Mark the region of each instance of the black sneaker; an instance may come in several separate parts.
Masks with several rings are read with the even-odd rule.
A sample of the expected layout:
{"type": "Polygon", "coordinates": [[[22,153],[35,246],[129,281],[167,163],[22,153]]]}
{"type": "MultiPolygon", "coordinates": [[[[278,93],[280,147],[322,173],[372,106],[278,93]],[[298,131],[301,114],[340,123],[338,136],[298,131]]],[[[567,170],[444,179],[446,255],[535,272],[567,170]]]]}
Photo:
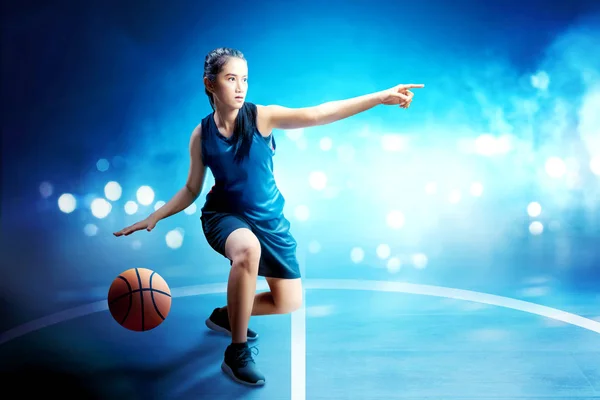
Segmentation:
{"type": "MultiPolygon", "coordinates": [[[[219,308],[215,308],[209,318],[205,322],[207,327],[212,330],[218,332],[224,333],[231,336],[230,326],[227,312],[221,312],[219,308]]],[[[258,338],[258,334],[252,330],[248,328],[247,331],[247,339],[252,342],[258,338]]]]}
{"type": "Polygon", "coordinates": [[[257,355],[259,350],[255,347],[248,347],[247,342],[243,344],[230,344],[227,348],[224,355],[224,360],[221,365],[221,369],[235,381],[242,384],[253,386],[261,386],[265,384],[265,377],[257,368],[254,360],[252,356],[253,352],[252,350],[256,350],[257,355]]]}

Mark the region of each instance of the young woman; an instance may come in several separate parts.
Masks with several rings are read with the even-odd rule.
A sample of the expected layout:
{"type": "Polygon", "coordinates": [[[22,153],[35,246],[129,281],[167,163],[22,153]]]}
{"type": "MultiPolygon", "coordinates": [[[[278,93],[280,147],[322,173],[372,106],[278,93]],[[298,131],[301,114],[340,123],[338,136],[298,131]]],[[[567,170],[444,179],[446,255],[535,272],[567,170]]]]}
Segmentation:
{"type": "Polygon", "coordinates": [[[328,102],[317,106],[293,109],[275,105],[259,106],[245,101],[248,89],[248,65],[242,53],[231,48],[218,48],[207,54],[204,65],[204,86],[213,111],[193,130],[189,144],[190,166],[186,184],[172,199],[145,219],[115,233],[115,237],[125,235],[144,229],[151,231],[159,221],[185,209],[200,196],[207,166],[215,177],[215,184],[207,195],[201,218],[203,230],[210,246],[229,260],[231,265],[227,290],[227,306],[216,308],[206,322],[208,328],[231,335],[232,341],[225,351],[221,369],[237,382],[253,385],[264,385],[265,377],[256,367],[247,341],[256,339],[258,335],[248,328],[250,316],[289,313],[299,308],[302,302],[302,288],[298,263],[296,257],[296,241],[290,233],[290,223],[283,215],[284,199],[276,185],[273,174],[273,157],[276,146],[272,131],[276,129],[294,129],[328,124],[354,115],[382,104],[408,108],[414,95],[409,89],[420,88],[425,85],[399,85],[387,90],[345,100],[328,102]],[[257,275],[265,277],[271,292],[255,294],[257,275]]]}

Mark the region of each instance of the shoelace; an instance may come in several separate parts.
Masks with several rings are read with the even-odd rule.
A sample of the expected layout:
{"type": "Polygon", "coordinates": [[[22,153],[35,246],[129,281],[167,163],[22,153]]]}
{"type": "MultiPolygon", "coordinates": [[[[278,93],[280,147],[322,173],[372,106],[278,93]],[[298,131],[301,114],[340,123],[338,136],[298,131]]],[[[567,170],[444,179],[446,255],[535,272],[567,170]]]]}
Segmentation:
{"type": "Polygon", "coordinates": [[[259,352],[258,347],[254,346],[253,347],[249,347],[239,350],[237,354],[236,355],[236,361],[243,367],[244,367],[250,362],[254,363],[252,356],[253,354],[258,356],[259,352]],[[256,353],[254,353],[254,350],[256,350],[256,353]]]}

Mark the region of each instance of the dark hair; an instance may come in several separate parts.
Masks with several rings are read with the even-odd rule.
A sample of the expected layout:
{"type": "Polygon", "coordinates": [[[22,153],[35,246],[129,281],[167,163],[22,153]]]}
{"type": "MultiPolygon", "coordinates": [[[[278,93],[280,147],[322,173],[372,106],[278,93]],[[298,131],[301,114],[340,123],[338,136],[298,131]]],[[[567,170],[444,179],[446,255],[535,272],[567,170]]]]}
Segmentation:
{"type": "MultiPolygon", "coordinates": [[[[234,158],[235,162],[241,162],[249,153],[256,125],[256,114],[257,116],[256,105],[245,101],[235,120],[233,136],[235,153],[234,158]]],[[[236,57],[245,60],[243,53],[235,49],[223,47],[211,51],[206,56],[204,64],[204,77],[207,77],[209,81],[214,82],[224,66],[230,58],[236,57]]],[[[213,95],[205,88],[212,109],[215,110],[213,95]]]]}

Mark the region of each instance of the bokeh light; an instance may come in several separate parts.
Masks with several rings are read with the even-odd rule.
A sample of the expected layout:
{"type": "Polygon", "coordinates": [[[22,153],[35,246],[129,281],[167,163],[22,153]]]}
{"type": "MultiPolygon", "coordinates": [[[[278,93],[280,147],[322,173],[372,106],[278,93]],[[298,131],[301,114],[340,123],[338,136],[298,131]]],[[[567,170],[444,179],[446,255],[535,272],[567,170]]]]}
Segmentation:
{"type": "Polygon", "coordinates": [[[136,193],[136,197],[139,204],[146,206],[151,204],[154,200],[155,195],[153,190],[150,186],[144,185],[139,188],[136,193]]]}
{"type": "Polygon", "coordinates": [[[73,212],[77,205],[76,197],[69,193],[66,193],[61,195],[58,199],[58,206],[60,210],[64,213],[68,214],[73,212]]]}

